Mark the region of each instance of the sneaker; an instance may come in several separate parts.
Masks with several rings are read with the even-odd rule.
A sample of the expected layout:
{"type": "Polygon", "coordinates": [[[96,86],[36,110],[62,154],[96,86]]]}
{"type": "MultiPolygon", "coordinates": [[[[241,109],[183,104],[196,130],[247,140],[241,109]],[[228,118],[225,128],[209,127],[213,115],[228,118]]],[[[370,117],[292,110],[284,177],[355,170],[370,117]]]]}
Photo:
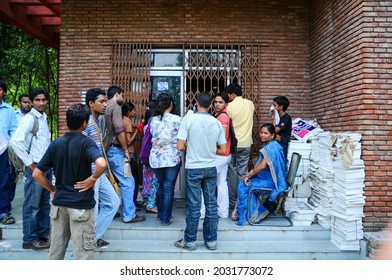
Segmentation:
{"type": "Polygon", "coordinates": [[[205,244],[208,250],[216,250],[217,248],[217,241],[205,241],[205,244]]]}
{"type": "Polygon", "coordinates": [[[180,240],[179,240],[175,242],[174,241],[174,246],[178,248],[184,249],[189,251],[193,251],[196,250],[196,246],[195,242],[187,242],[187,243],[182,239],[180,240]]]}

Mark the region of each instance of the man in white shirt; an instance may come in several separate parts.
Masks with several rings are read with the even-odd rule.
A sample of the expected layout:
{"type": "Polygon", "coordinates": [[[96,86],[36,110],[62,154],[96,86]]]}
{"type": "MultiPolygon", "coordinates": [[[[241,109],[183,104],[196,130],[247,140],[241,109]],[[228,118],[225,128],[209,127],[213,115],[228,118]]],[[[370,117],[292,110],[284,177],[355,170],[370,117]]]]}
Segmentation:
{"type": "MultiPolygon", "coordinates": [[[[49,96],[44,88],[34,88],[30,93],[29,97],[32,103],[33,108],[31,110],[32,114],[28,114],[21,120],[17,129],[11,139],[10,143],[15,152],[27,167],[24,174],[24,184],[23,223],[23,248],[37,250],[49,248],[49,244],[48,239],[50,227],[50,219],[49,215],[50,207],[49,203],[50,195],[49,191],[40,186],[32,177],[32,173],[38,163],[41,159],[50,144],[50,135],[49,128],[47,124],[47,116],[44,111],[47,104],[49,96]],[[35,136],[32,132],[34,123],[34,118],[38,119],[39,128],[35,136]],[[30,153],[27,150],[31,144],[30,153]]],[[[48,170],[45,174],[50,182],[52,175],[52,170],[48,170]]]]}
{"type": "Polygon", "coordinates": [[[15,111],[16,115],[17,122],[19,125],[20,120],[30,111],[32,107],[30,99],[28,94],[24,93],[25,94],[20,95],[18,101],[19,99],[19,108],[15,111]]]}

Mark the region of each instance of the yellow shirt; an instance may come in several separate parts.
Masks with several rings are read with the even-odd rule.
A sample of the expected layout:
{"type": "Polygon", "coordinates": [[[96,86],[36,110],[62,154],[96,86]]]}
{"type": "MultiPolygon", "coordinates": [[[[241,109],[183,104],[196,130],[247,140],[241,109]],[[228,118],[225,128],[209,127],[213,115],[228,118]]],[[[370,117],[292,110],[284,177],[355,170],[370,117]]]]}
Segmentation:
{"type": "Polygon", "coordinates": [[[227,111],[231,118],[236,136],[238,142],[237,147],[241,148],[245,148],[249,147],[253,144],[252,135],[253,121],[254,109],[254,105],[252,101],[245,99],[238,95],[232,102],[230,102],[227,108],[227,111]]]}

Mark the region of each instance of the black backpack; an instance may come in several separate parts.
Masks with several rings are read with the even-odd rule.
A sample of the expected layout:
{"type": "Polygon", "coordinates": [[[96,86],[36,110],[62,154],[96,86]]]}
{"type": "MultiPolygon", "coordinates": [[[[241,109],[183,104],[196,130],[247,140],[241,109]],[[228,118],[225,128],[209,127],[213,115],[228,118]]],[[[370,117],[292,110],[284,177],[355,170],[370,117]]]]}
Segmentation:
{"type": "Polygon", "coordinates": [[[238,141],[235,135],[235,132],[232,123],[232,121],[229,115],[225,112],[219,112],[215,117],[217,118],[220,114],[224,113],[225,114],[229,117],[229,128],[231,141],[230,152],[231,154],[235,154],[237,151],[237,147],[238,141]]]}

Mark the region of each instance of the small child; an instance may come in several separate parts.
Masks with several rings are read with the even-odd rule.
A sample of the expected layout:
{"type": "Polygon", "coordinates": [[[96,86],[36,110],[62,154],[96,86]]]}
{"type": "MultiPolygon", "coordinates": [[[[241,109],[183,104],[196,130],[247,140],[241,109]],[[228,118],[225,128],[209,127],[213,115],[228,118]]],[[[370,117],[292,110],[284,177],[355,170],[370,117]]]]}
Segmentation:
{"type": "Polygon", "coordinates": [[[291,136],[292,124],[292,119],[290,115],[286,111],[289,106],[289,101],[287,97],[283,96],[280,96],[273,98],[273,103],[274,109],[278,114],[280,119],[277,125],[275,111],[273,116],[273,123],[276,129],[277,135],[277,140],[281,145],[283,147],[285,159],[287,160],[288,148],[291,136]]]}

